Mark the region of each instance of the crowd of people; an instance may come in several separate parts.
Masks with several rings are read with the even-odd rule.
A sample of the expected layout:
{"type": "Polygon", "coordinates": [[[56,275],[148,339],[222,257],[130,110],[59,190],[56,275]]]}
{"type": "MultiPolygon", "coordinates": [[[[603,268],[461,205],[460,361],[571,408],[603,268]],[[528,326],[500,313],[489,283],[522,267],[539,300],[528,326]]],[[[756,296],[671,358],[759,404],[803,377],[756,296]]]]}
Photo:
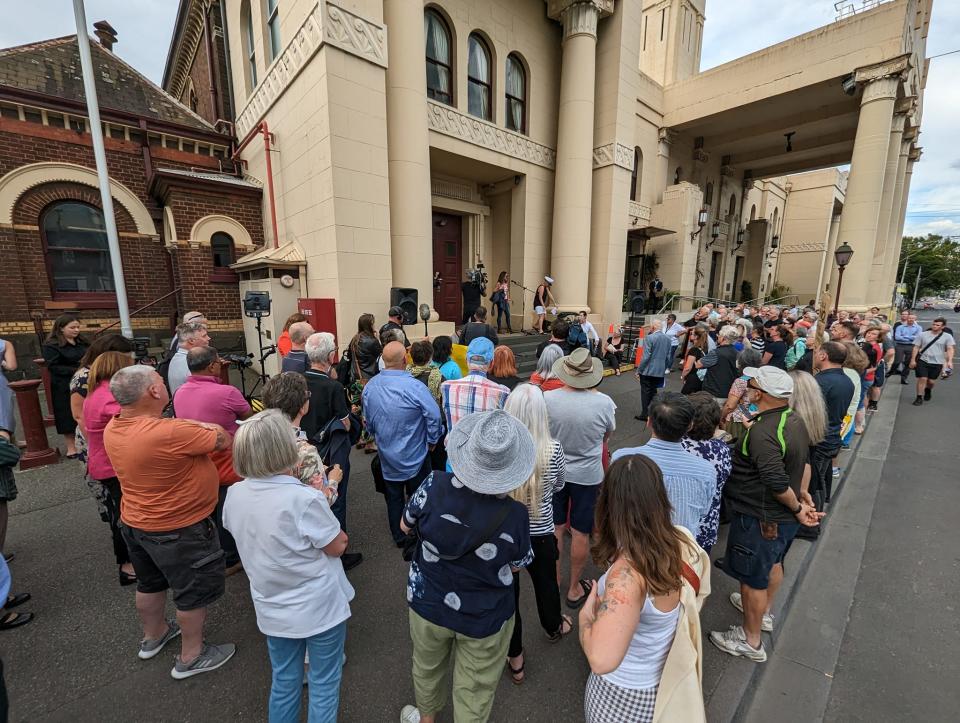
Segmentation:
{"type": "MultiPolygon", "coordinates": [[[[108,525],[120,585],[137,585],[135,606],[143,631],[137,655],[147,661],[180,637],[171,675],[176,680],[215,671],[235,655],[234,644],[210,642],[203,635],[207,609],[224,594],[226,577],[245,572],[259,628],[266,638],[272,672],[270,721],[299,721],[302,685],[307,685],[310,721],[336,721],[345,641],[355,591],[345,573],[363,562],[346,533],[352,448],[365,451],[386,512],[384,528],[408,564],[407,594],[415,702],[399,711],[402,723],[433,722],[451,696],[455,720],[488,720],[502,674],[519,686],[527,680],[520,575],[530,575],[540,629],[553,644],[576,632],[591,672],[583,690],[586,721],[704,720],[701,680],[703,636],[725,653],[761,663],[768,657],[761,634],[774,629],[773,605],[793,538],[817,536],[839,474],[838,454],[877,406],[886,379],[916,370],[918,406],[931,401],[935,380],[951,373],[955,341],[941,318],[924,331],[907,312],[892,327],[876,310],[820,321],[814,309],[707,305],[681,324],[674,315],[648,326],[637,371],[647,443],[610,450],[617,404],[601,390],[606,359],[618,375],[626,346],[618,330],[603,341],[584,317],[578,321],[588,343],[570,344],[570,325],[557,320],[538,352],[537,368],[527,383],[518,378],[516,359],[477,310],[468,324],[463,367],[454,360],[451,337],[409,341],[396,307],[380,330],[366,313],[340,355],[334,337],[294,314],[284,328],[282,372],[266,382],[259,414],[235,387],[222,383],[222,364],[199,311],[185,314],[165,369],[133,363],[131,342],[116,334],[85,343],[75,316],[58,318],[43,351],[52,375],[57,429],[66,436],[69,455],[81,458],[101,517],[108,525]],[[728,602],[743,613],[742,625],[702,633],[698,613],[710,591],[709,555],[723,522],[729,523],[725,549],[716,566],[740,583],[728,602]],[[679,370],[681,391],[664,390],[666,376],[679,370]],[[590,560],[604,572],[597,581],[583,575],[590,560]],[[177,614],[164,616],[169,590],[177,614]]],[[[13,417],[0,388],[0,550],[6,530],[6,503],[15,498],[13,417]]],[[[0,630],[30,623],[31,615],[9,610],[30,598],[9,593],[8,557],[0,565],[5,604],[0,630]]],[[[0,342],[5,370],[17,363],[0,342]]]]}

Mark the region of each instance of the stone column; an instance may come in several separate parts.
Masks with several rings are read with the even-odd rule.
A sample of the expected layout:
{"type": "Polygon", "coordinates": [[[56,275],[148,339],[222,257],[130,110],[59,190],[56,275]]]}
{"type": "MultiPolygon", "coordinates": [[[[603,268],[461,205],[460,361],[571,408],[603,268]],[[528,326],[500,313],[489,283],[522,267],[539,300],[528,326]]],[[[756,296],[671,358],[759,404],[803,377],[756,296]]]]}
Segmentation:
{"type": "Polygon", "coordinates": [[[556,280],[554,294],[563,309],[579,309],[587,306],[591,220],[593,140],[597,27],[600,9],[592,2],[574,2],[561,10],[564,38],[563,43],[554,198],[552,252],[550,273],[556,280]]]}
{"type": "Polygon", "coordinates": [[[891,218],[892,233],[895,240],[889,264],[888,264],[884,283],[891,291],[891,296],[895,284],[899,282],[901,267],[899,259],[902,245],[903,231],[913,168],[915,160],[919,158],[919,149],[909,150],[911,144],[907,143],[908,153],[900,198],[900,203],[896,215],[891,218]]]}
{"type": "Polygon", "coordinates": [[[896,184],[900,157],[899,154],[906,117],[904,113],[894,113],[886,156],[886,164],[883,180],[883,189],[878,220],[877,232],[870,286],[871,298],[876,298],[879,291],[878,287],[881,283],[885,263],[890,243],[889,234],[889,223],[895,196],[896,184]]]}
{"type": "Polygon", "coordinates": [[[420,303],[433,304],[432,282],[433,269],[429,142],[427,115],[426,76],[424,66],[424,25],[422,4],[403,0],[384,0],[384,20],[389,32],[388,66],[386,72],[386,97],[392,280],[394,286],[418,288],[420,303]]]}
{"type": "Polygon", "coordinates": [[[865,81],[851,163],[851,167],[839,230],[838,243],[847,243],[855,250],[851,262],[845,271],[840,301],[841,307],[862,308],[873,303],[875,294],[869,290],[871,274],[877,242],[887,156],[893,122],[893,112],[899,84],[899,71],[893,72],[885,66],[874,75],[872,69],[868,72],[857,71],[857,79],[865,81]]]}
{"type": "MultiPolygon", "coordinates": [[[[899,253],[902,239],[897,237],[900,215],[903,209],[903,188],[910,145],[909,141],[901,141],[900,146],[893,155],[896,160],[897,167],[889,214],[886,218],[886,230],[881,227],[880,231],[886,240],[881,264],[875,264],[874,273],[871,279],[871,287],[876,285],[881,294],[886,294],[889,302],[893,300],[893,274],[891,270],[898,265],[899,253]]],[[[893,159],[888,158],[888,167],[893,159]]]]}

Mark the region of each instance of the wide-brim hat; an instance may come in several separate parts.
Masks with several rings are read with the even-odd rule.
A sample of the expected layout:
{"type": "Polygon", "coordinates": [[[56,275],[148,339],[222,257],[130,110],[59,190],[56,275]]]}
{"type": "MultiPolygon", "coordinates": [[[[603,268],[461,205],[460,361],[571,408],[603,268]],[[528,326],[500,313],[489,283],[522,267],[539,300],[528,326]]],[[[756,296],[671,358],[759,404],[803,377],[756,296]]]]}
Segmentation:
{"type": "Polygon", "coordinates": [[[592,356],[588,350],[581,347],[573,351],[570,355],[562,357],[555,362],[552,368],[553,374],[559,378],[569,387],[580,389],[586,389],[594,387],[601,381],[603,374],[603,368],[602,361],[592,356]]]}
{"type": "Polygon", "coordinates": [[[476,412],[465,417],[455,424],[448,434],[447,441],[448,460],[455,476],[463,485],[477,493],[489,495],[506,494],[523,485],[533,473],[536,459],[536,448],[532,437],[526,426],[516,418],[501,409],[484,412],[476,412]]]}
{"type": "Polygon", "coordinates": [[[794,387],[793,378],[785,371],[780,368],[769,366],[761,367],[745,367],[741,373],[748,378],[753,379],[759,389],[776,398],[785,399],[792,395],[794,387]]]}

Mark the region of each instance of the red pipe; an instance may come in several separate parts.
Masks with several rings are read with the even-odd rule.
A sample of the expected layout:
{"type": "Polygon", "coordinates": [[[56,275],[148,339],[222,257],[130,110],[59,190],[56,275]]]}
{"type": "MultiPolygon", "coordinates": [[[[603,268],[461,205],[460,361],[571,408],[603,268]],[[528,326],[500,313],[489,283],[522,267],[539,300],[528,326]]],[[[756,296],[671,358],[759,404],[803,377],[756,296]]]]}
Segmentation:
{"type": "Polygon", "coordinates": [[[237,161],[240,154],[252,140],[258,132],[262,134],[264,142],[267,182],[273,234],[274,238],[274,248],[278,248],[279,240],[272,170],[272,165],[270,140],[271,136],[266,121],[261,121],[252,128],[238,146],[231,157],[232,161],[237,161]]]}

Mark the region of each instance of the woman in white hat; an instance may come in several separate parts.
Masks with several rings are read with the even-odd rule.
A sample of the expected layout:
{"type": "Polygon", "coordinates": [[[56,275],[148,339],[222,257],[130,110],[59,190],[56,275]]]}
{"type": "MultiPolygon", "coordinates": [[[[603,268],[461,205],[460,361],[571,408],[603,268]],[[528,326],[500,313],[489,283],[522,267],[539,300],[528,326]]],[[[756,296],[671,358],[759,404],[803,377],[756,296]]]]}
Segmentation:
{"type": "Polygon", "coordinates": [[[536,448],[529,430],[518,420],[502,410],[473,413],[456,423],[447,435],[448,460],[453,473],[434,471],[410,498],[400,523],[403,530],[420,538],[409,570],[407,595],[413,652],[412,669],[417,706],[406,705],[401,713],[401,723],[432,723],[446,703],[448,662],[453,657],[453,703],[455,720],[488,721],[514,626],[513,572],[533,562],[527,507],[507,496],[529,479],[535,468],[536,448]]]}
{"type": "Polygon", "coordinates": [[[550,290],[554,282],[553,278],[544,275],[542,283],[536,287],[534,299],[534,312],[536,319],[534,326],[538,334],[543,334],[543,325],[548,306],[551,304],[556,307],[556,302],[550,290]]]}

